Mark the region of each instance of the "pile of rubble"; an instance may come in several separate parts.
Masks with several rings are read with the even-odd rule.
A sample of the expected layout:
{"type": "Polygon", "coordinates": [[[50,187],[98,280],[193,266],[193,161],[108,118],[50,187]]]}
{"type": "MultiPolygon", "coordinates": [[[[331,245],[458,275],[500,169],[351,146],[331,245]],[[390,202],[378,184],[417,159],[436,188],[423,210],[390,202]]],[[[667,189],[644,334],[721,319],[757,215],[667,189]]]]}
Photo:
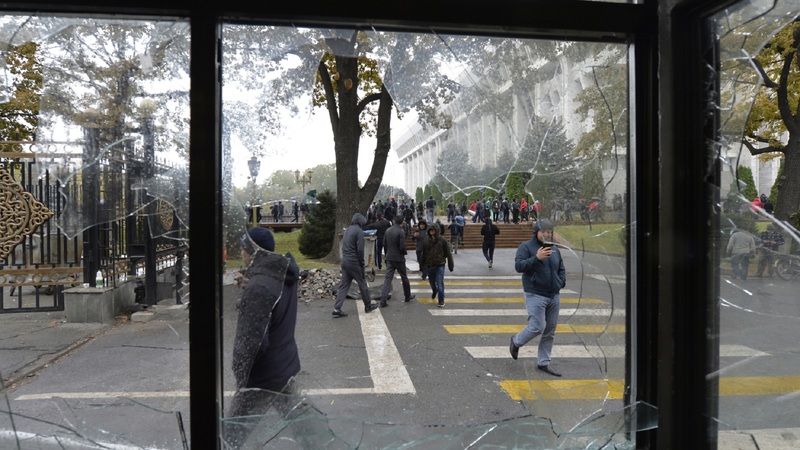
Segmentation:
{"type": "Polygon", "coordinates": [[[317,269],[303,270],[300,276],[301,278],[298,287],[298,300],[305,301],[320,299],[334,299],[336,294],[337,287],[341,279],[340,270],[338,269],[317,269]]]}

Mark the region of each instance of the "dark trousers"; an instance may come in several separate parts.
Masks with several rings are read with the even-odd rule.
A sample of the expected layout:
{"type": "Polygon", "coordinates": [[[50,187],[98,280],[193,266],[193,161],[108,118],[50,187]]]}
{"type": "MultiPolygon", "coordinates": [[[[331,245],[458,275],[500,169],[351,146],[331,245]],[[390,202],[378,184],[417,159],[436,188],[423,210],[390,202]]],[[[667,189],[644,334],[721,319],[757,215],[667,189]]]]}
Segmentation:
{"type": "Polygon", "coordinates": [[[488,242],[484,241],[482,245],[483,254],[487,261],[493,261],[493,256],[495,248],[495,243],[493,242],[488,242]]]}
{"type": "Polygon", "coordinates": [[[251,447],[245,444],[252,433],[257,429],[266,430],[286,419],[292,410],[294,401],[302,398],[294,395],[294,383],[293,378],[281,389],[276,391],[254,388],[248,388],[237,390],[232,399],[230,407],[223,423],[224,439],[227,448],[236,449],[251,447]]]}
{"type": "Polygon", "coordinates": [[[376,238],[375,251],[375,257],[377,266],[380,270],[382,268],[382,264],[383,242],[383,237],[378,237],[376,238]]]}
{"type": "Polygon", "coordinates": [[[384,302],[387,300],[388,296],[392,289],[392,284],[395,271],[400,275],[405,301],[409,300],[411,296],[411,292],[409,280],[407,274],[407,269],[404,261],[392,261],[386,260],[386,267],[387,267],[381,294],[381,301],[384,302]]]}
{"type": "Polygon", "coordinates": [[[367,282],[366,283],[364,268],[356,263],[342,262],[341,269],[342,278],[338,287],[334,309],[341,309],[345,301],[348,292],[353,281],[358,284],[364,305],[367,306],[371,303],[371,299],[367,282]]]}
{"type": "Polygon", "coordinates": [[[750,253],[745,253],[743,254],[736,254],[732,256],[731,263],[733,273],[734,277],[738,277],[744,280],[747,278],[749,267],[750,253]]]}

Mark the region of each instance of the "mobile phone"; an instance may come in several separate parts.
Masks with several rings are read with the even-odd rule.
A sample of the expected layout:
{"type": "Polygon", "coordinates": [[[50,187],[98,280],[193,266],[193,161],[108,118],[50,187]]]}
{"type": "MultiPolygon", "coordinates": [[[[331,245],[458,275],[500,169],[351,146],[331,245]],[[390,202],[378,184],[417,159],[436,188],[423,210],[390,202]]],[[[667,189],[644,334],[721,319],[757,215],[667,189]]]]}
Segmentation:
{"type": "Polygon", "coordinates": [[[542,247],[547,248],[551,248],[554,244],[549,242],[544,242],[542,246],[542,247]]]}

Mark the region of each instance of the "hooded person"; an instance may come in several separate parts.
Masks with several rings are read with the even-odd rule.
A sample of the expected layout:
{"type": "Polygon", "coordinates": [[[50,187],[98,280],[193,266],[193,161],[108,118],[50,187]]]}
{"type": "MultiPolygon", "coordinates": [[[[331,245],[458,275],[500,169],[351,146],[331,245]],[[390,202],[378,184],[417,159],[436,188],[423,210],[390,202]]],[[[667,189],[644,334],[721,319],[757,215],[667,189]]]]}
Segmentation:
{"type": "Polygon", "coordinates": [[[366,218],[360,213],[355,213],[352,218],[350,226],[345,230],[342,240],[341,273],[342,277],[337,290],[336,300],[332,314],[335,317],[345,317],[349,315],[341,310],[353,280],[355,280],[359,288],[366,312],[368,313],[379,307],[376,303],[372,303],[365,275],[364,246],[363,228],[366,224],[366,218]]]}
{"type": "Polygon", "coordinates": [[[424,264],[423,253],[424,244],[428,239],[427,229],[428,225],[426,219],[420,218],[417,225],[417,229],[413,232],[412,236],[415,241],[415,251],[421,277],[423,281],[427,279],[427,271],[424,264]]]}
{"type": "Polygon", "coordinates": [[[297,286],[300,270],[294,258],[289,252],[285,255],[274,253],[275,241],[270,231],[265,228],[257,227],[249,230],[240,238],[241,256],[246,268],[243,274],[238,274],[235,278],[238,286],[244,289],[236,304],[238,314],[232,356],[232,367],[237,389],[226,417],[235,418],[225,423],[225,441],[232,448],[240,448],[256,424],[248,418],[264,416],[270,407],[277,407],[285,415],[289,410],[288,400],[294,389],[294,378],[300,370],[300,361],[295,336],[297,309],[297,286]]]}
{"type": "Polygon", "coordinates": [[[427,229],[428,239],[423,246],[423,254],[422,258],[426,267],[429,282],[432,289],[432,299],[438,298],[438,307],[444,307],[445,303],[444,280],[444,268],[446,263],[451,273],[454,268],[454,260],[447,240],[441,236],[441,230],[439,226],[434,225],[427,229]]]}
{"type": "Polygon", "coordinates": [[[491,219],[487,218],[485,223],[482,227],[480,232],[483,237],[482,240],[482,251],[484,256],[488,263],[490,270],[493,266],[493,258],[496,242],[495,236],[500,234],[499,228],[493,224],[491,219]]]}
{"type": "Polygon", "coordinates": [[[555,376],[562,376],[550,367],[553,343],[560,310],[560,290],[566,286],[566,274],[564,264],[559,249],[553,244],[554,226],[547,218],[535,221],[532,239],[524,242],[518,247],[515,257],[515,270],[522,275],[523,290],[528,319],[525,328],[516,335],[511,337],[509,349],[513,359],[517,360],[519,348],[541,334],[538,349],[537,369],[555,376]]]}

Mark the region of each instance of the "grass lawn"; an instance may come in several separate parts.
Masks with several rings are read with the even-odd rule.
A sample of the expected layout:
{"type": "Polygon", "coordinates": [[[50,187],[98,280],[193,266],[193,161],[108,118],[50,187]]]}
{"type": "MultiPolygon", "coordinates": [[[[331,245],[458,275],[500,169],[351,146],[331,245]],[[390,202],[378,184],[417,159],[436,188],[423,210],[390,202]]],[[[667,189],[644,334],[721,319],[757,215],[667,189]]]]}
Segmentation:
{"type": "Polygon", "coordinates": [[[625,225],[621,223],[599,223],[593,223],[590,230],[588,224],[563,225],[556,225],[555,232],[568,241],[576,252],[585,251],[617,255],[625,255],[625,250],[620,234],[625,225]]]}
{"type": "MultiPolygon", "coordinates": [[[[283,254],[288,253],[292,253],[298,264],[301,269],[324,268],[338,268],[339,264],[333,264],[316,259],[307,258],[299,250],[298,239],[301,233],[299,229],[292,232],[281,232],[273,233],[275,240],[275,251],[283,254]]],[[[226,267],[230,270],[235,270],[242,264],[238,254],[230,256],[227,262],[226,267]]]]}

